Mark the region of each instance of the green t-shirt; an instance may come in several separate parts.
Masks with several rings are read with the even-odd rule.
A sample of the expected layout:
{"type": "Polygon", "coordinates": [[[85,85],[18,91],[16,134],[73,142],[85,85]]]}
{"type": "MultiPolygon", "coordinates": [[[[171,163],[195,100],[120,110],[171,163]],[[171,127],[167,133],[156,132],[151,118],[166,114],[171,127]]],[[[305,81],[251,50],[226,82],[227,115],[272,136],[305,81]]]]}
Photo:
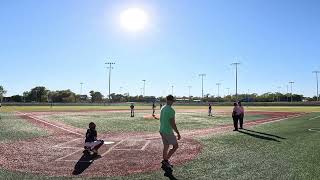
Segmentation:
{"type": "Polygon", "coordinates": [[[160,132],[164,134],[173,134],[173,130],[171,124],[171,119],[174,118],[175,118],[175,113],[174,109],[170,106],[169,105],[165,105],[161,110],[160,117],[160,132]]]}

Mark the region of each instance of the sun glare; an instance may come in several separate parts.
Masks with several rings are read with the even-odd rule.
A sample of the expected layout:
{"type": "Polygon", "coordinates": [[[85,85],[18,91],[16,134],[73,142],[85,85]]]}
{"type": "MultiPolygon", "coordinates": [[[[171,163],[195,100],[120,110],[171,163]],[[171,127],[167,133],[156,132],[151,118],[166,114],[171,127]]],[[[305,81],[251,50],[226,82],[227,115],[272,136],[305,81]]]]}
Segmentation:
{"type": "Polygon", "coordinates": [[[123,27],[128,30],[133,31],[138,31],[144,29],[147,23],[148,19],[147,14],[143,10],[136,8],[129,8],[122,12],[120,16],[120,22],[122,26],[123,27]]]}

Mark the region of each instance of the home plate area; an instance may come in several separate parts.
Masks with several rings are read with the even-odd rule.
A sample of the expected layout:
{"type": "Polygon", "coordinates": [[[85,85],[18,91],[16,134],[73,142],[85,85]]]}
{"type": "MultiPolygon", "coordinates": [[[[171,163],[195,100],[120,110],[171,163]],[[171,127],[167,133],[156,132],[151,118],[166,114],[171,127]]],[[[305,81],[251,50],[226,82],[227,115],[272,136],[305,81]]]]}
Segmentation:
{"type": "MultiPolygon", "coordinates": [[[[102,158],[112,151],[144,151],[150,142],[150,140],[145,140],[125,139],[127,140],[115,141],[105,141],[107,142],[103,144],[99,150],[99,154],[100,154],[102,158]]],[[[82,156],[84,148],[83,138],[78,138],[66,142],[55,145],[53,148],[64,149],[74,149],[74,152],[68,154],[55,160],[56,161],[61,161],[78,162],[80,157],[82,156]]]]}

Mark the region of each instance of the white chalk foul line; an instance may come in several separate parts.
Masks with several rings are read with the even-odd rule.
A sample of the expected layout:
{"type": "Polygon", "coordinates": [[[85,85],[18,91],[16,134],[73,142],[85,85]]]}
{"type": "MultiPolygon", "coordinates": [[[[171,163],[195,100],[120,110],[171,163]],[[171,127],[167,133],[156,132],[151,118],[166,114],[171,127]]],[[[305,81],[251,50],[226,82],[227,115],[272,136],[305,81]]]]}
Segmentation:
{"type": "Polygon", "coordinates": [[[308,120],[312,120],[320,118],[320,116],[316,116],[316,117],[311,118],[308,120]]]}
{"type": "Polygon", "coordinates": [[[58,126],[54,124],[48,122],[38,118],[31,115],[29,115],[25,113],[17,112],[18,114],[27,116],[28,117],[38,121],[46,124],[60,129],[68,132],[74,134],[78,135],[83,136],[82,134],[78,133],[62,127],[60,126],[58,126]]]}
{"type": "Polygon", "coordinates": [[[63,143],[58,144],[52,147],[55,148],[68,148],[64,146],[63,145],[76,141],[81,139],[82,138],[77,138],[63,143]]]}
{"type": "Polygon", "coordinates": [[[320,132],[320,128],[311,128],[307,130],[310,130],[308,131],[320,132]]]}

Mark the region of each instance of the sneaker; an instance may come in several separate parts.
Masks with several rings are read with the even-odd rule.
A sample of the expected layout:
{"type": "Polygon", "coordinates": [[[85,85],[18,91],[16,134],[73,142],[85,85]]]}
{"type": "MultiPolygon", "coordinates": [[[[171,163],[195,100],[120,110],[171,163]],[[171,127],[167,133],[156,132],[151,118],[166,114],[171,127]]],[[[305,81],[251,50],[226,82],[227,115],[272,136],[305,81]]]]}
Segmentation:
{"type": "Polygon", "coordinates": [[[238,129],[234,129],[233,131],[238,131],[238,129]]]}
{"type": "Polygon", "coordinates": [[[170,168],[174,168],[173,167],[170,163],[169,161],[162,160],[164,161],[161,162],[163,166],[170,168]]]}

